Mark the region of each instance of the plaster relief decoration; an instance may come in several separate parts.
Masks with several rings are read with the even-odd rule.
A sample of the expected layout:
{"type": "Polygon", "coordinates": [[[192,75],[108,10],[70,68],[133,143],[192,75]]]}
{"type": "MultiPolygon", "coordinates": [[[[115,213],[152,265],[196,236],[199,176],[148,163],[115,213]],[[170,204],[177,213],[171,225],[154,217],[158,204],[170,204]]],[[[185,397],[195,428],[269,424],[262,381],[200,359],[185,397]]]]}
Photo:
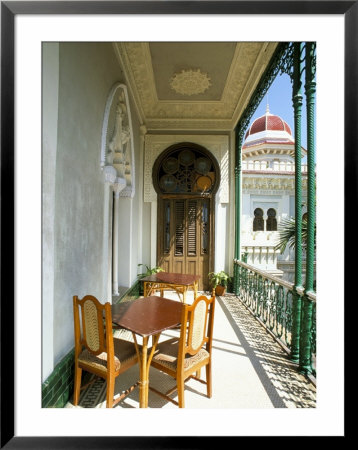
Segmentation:
{"type": "MultiPolygon", "coordinates": [[[[267,189],[286,190],[292,192],[294,192],[295,185],[295,181],[293,177],[291,178],[272,178],[266,179],[262,177],[258,176],[254,176],[250,177],[246,176],[243,176],[242,187],[248,194],[250,189],[263,189],[267,192],[267,189]]],[[[307,189],[307,183],[306,179],[302,179],[302,189],[307,189]]]]}
{"type": "Polygon", "coordinates": [[[109,94],[106,105],[102,130],[101,155],[101,167],[104,173],[104,181],[112,184],[117,194],[121,197],[134,197],[134,158],[133,135],[128,95],[126,86],[117,82],[112,88],[109,94]]]}
{"type": "Polygon", "coordinates": [[[208,150],[216,159],[220,168],[220,185],[217,194],[217,199],[219,203],[229,203],[229,185],[228,154],[229,145],[228,136],[214,135],[146,135],[145,140],[144,182],[144,202],[157,202],[157,194],[153,186],[152,177],[152,172],[154,163],[159,155],[170,146],[182,142],[191,142],[202,146],[208,150]]]}
{"type": "Polygon", "coordinates": [[[201,73],[200,69],[195,70],[183,70],[179,73],[174,74],[170,81],[170,85],[173,90],[181,95],[185,95],[189,96],[193,95],[200,94],[206,91],[211,85],[210,79],[206,73],[201,73]]]}
{"type": "Polygon", "coordinates": [[[195,94],[208,95],[216,86],[214,69],[195,69],[174,72],[170,70],[163,81],[168,86],[177,89],[177,93],[189,97],[183,97],[182,101],[174,101],[167,98],[159,99],[154,81],[155,79],[149,42],[118,42],[113,45],[118,58],[125,71],[133,98],[137,106],[142,122],[146,123],[148,130],[207,130],[228,131],[233,129],[246,107],[244,99],[253,92],[262,75],[264,69],[276,49],[277,43],[247,42],[237,43],[229,70],[224,74],[226,79],[220,100],[202,102],[195,98],[195,94]],[[193,87],[188,86],[188,79],[192,81],[193,87]]]}

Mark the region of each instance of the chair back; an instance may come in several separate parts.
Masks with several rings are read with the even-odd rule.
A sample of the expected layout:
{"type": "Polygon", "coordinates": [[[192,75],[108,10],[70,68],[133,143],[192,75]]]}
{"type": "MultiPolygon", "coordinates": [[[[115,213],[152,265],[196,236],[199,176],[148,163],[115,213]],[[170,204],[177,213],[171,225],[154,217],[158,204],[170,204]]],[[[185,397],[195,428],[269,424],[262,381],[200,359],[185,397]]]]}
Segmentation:
{"type": "Polygon", "coordinates": [[[210,298],[203,295],[196,298],[192,305],[185,305],[182,318],[182,330],[181,334],[182,344],[184,355],[188,353],[191,355],[195,355],[206,344],[206,349],[209,353],[211,352],[213,328],[213,320],[215,304],[215,295],[210,298]]]}
{"type": "Polygon", "coordinates": [[[86,347],[88,351],[95,355],[99,355],[103,352],[108,352],[113,345],[111,307],[110,303],[102,304],[93,296],[87,295],[81,300],[76,296],[73,297],[75,336],[75,344],[76,354],[79,354],[83,346],[86,347]],[[110,345],[110,339],[112,336],[112,345],[110,345]]]}

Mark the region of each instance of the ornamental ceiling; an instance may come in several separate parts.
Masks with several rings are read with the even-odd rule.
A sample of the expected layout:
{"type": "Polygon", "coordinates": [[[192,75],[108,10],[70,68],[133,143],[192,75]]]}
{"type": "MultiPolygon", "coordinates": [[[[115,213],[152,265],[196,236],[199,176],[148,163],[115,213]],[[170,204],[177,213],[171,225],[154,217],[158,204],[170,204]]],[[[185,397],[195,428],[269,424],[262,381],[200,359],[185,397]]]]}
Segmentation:
{"type": "Polygon", "coordinates": [[[231,131],[235,126],[250,99],[276,48],[277,43],[263,42],[153,42],[149,43],[133,42],[114,43],[117,55],[125,72],[126,81],[132,93],[141,122],[148,130],[163,131],[181,131],[200,130],[204,132],[231,131]]]}

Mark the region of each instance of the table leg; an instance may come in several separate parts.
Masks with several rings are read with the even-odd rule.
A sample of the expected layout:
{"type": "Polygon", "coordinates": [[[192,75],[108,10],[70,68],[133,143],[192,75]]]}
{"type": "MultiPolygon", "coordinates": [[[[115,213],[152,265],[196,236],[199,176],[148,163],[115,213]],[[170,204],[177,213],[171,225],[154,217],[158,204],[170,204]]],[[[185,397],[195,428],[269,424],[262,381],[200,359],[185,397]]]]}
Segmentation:
{"type": "Polygon", "coordinates": [[[180,288],[182,286],[176,285],[172,285],[172,287],[175,291],[177,294],[180,301],[182,302],[184,301],[184,297],[182,300],[181,295],[182,293],[183,295],[183,293],[180,288]]]}
{"type": "Polygon", "coordinates": [[[133,333],[134,340],[138,356],[139,370],[140,374],[139,387],[139,408],[147,408],[148,406],[149,377],[150,364],[155,351],[156,346],[160,337],[160,333],[152,336],[152,348],[150,353],[148,357],[148,346],[149,336],[143,336],[143,340],[141,352],[138,345],[135,334],[133,333]]]}
{"type": "MultiPolygon", "coordinates": [[[[153,295],[156,291],[161,285],[156,283],[150,282],[144,282],[143,296],[145,297],[153,295]]],[[[163,296],[163,291],[161,288],[161,296],[163,296]]]]}

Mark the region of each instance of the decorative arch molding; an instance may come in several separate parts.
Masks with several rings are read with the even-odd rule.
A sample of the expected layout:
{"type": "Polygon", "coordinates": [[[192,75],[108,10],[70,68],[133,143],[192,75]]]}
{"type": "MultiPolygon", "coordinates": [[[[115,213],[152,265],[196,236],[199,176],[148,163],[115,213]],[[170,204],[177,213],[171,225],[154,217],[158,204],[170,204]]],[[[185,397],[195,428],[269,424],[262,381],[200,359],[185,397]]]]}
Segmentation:
{"type": "Polygon", "coordinates": [[[175,144],[184,142],[196,144],[205,148],[214,156],[220,169],[220,184],[217,193],[217,199],[219,203],[229,203],[229,137],[224,135],[220,136],[202,135],[145,135],[145,150],[144,173],[144,202],[157,202],[157,194],[153,186],[152,175],[153,167],[155,162],[162,152],[175,144]]]}
{"type": "Polygon", "coordinates": [[[220,183],[220,170],[216,158],[205,148],[196,144],[185,142],[172,145],[159,155],[153,166],[153,184],[154,188],[158,194],[169,193],[174,193],[173,188],[177,194],[191,194],[205,196],[215,195],[220,183]],[[170,186],[165,186],[168,182],[170,186]]]}
{"type": "Polygon", "coordinates": [[[133,198],[135,191],[135,168],[134,159],[133,132],[127,87],[117,81],[111,89],[107,99],[102,127],[101,154],[100,166],[104,174],[104,182],[112,185],[116,193],[121,197],[128,197],[133,198]]]}

